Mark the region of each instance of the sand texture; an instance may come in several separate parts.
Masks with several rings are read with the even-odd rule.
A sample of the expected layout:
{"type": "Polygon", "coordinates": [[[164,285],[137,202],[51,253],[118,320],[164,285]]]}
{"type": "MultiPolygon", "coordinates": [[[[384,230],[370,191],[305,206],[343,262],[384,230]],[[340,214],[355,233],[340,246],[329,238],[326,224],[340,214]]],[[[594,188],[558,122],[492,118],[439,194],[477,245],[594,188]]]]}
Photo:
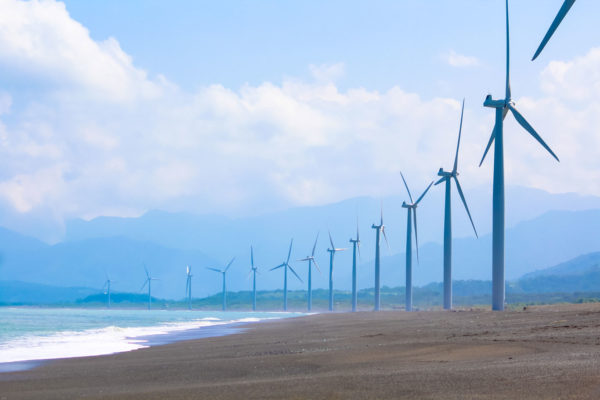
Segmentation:
{"type": "Polygon", "coordinates": [[[600,303],[529,308],[523,311],[495,312],[481,310],[450,312],[421,312],[409,313],[398,311],[327,314],[248,325],[245,332],[228,336],[180,342],[116,355],[54,361],[32,370],[0,374],[0,399],[269,399],[350,399],[354,398],[479,399],[600,399],[600,303]]]}

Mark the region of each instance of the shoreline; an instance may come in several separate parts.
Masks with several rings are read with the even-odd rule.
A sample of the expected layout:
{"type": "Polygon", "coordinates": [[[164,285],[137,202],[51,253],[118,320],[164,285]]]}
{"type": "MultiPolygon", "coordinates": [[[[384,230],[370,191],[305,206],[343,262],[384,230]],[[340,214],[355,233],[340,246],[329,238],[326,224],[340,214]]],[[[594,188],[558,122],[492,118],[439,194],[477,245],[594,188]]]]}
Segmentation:
{"type": "Polygon", "coordinates": [[[240,320],[233,320],[228,322],[218,323],[206,326],[202,326],[181,330],[178,329],[162,333],[143,335],[132,337],[125,337],[126,342],[138,344],[143,347],[128,350],[116,351],[103,354],[95,354],[39,359],[22,360],[16,361],[0,362],[0,375],[6,373],[30,370],[56,361],[70,359],[96,357],[100,357],[123,353],[127,353],[157,346],[161,346],[182,341],[198,340],[204,338],[224,336],[243,332],[245,325],[261,323],[274,320],[289,318],[297,318],[302,315],[296,316],[261,318],[257,320],[243,321],[254,317],[250,315],[240,320]]]}
{"type": "Polygon", "coordinates": [[[393,311],[321,314],[245,325],[240,332],[224,336],[182,341],[114,355],[56,360],[32,370],[0,374],[0,393],[8,399],[70,399],[88,397],[99,399],[178,399],[201,398],[221,399],[338,398],[433,398],[456,399],[474,398],[495,399],[596,399],[600,397],[600,304],[531,307],[519,311],[497,312],[482,310],[454,312],[437,311],[412,313],[393,311]]]}

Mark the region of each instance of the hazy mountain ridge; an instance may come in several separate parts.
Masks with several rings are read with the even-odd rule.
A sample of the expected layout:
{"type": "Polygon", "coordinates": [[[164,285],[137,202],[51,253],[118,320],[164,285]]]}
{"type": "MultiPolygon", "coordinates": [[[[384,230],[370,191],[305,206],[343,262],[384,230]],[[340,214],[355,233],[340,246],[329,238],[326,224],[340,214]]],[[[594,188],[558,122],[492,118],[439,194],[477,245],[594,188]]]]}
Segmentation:
{"type": "MultiPolygon", "coordinates": [[[[235,219],[216,216],[196,216],[183,213],[150,212],[138,218],[101,217],[90,221],[75,220],[67,223],[67,240],[52,246],[5,229],[0,229],[0,279],[66,286],[102,287],[106,270],[116,282],[113,290],[138,292],[144,280],[143,263],[147,264],[153,276],[161,279],[153,284],[153,295],[166,298],[181,298],[185,287],[185,265],[192,264],[194,296],[203,296],[219,291],[222,277],[204,267],[224,265],[233,255],[237,257],[228,274],[228,288],[234,291],[249,289],[251,283],[248,279],[250,244],[254,245],[256,264],[263,273],[258,278],[258,289],[268,290],[282,287],[283,274],[278,271],[267,273],[269,269],[285,260],[290,238],[295,237],[291,263],[302,278],[306,277],[306,265],[296,261],[310,253],[316,233],[321,231],[316,256],[322,272],[313,274],[315,288],[326,288],[328,279],[327,230],[331,231],[336,247],[349,247],[348,239],[356,233],[356,215],[358,211],[361,240],[361,257],[358,269],[360,288],[373,287],[374,232],[369,225],[379,219],[380,201],[364,197],[320,207],[304,207],[256,217],[235,219]]],[[[517,222],[506,233],[506,278],[511,281],[538,269],[549,267],[586,253],[600,251],[600,237],[597,233],[600,222],[600,199],[569,194],[555,195],[533,189],[513,188],[508,196],[515,211],[511,215],[524,215],[530,212],[538,216],[529,220],[517,222]],[[584,208],[597,203],[598,209],[574,211],[564,210],[541,212],[550,207],[584,208]],[[538,204],[535,212],[531,209],[534,203],[538,204]]],[[[457,207],[453,214],[455,229],[453,252],[453,280],[489,280],[491,276],[491,237],[480,227],[480,240],[474,237],[464,210],[457,207]],[[469,236],[459,237],[463,227],[469,236]]],[[[414,261],[414,284],[419,286],[442,280],[442,247],[440,243],[425,240],[434,232],[441,239],[443,206],[439,192],[424,200],[419,212],[420,262],[414,261]]],[[[382,242],[382,284],[392,287],[404,286],[405,213],[399,197],[384,199],[384,220],[391,250],[382,242]]],[[[334,287],[342,289],[350,288],[351,250],[335,254],[334,287]]],[[[307,285],[290,276],[289,285],[291,290],[305,289],[307,285]]],[[[472,204],[471,208],[477,223],[478,206],[472,204]]]]}

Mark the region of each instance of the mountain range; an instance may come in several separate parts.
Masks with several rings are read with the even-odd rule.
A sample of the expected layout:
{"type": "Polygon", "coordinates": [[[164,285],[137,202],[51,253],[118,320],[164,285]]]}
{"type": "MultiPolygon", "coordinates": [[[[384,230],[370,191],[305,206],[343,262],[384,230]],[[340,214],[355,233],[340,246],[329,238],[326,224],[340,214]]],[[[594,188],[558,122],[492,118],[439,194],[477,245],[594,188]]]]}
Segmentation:
{"type": "MultiPolygon", "coordinates": [[[[359,288],[373,287],[374,232],[369,226],[380,219],[381,199],[362,197],[324,206],[295,208],[270,214],[240,218],[151,211],[137,218],[101,217],[87,221],[79,219],[67,221],[64,239],[58,243],[50,244],[0,227],[0,280],[69,287],[101,288],[108,275],[114,282],[114,291],[139,292],[144,280],[144,265],[159,280],[153,284],[153,295],[165,298],[182,298],[185,287],[185,265],[191,265],[194,276],[194,296],[202,297],[219,291],[221,286],[220,276],[204,267],[222,267],[231,257],[237,257],[228,275],[228,288],[235,291],[248,289],[251,283],[248,279],[250,245],[254,245],[255,261],[261,272],[258,283],[259,289],[273,289],[282,287],[282,271],[267,272],[271,268],[285,260],[290,239],[294,238],[292,265],[301,277],[306,277],[306,264],[294,261],[310,253],[316,233],[321,232],[317,248],[317,259],[322,273],[314,274],[313,287],[323,288],[327,285],[329,230],[337,247],[349,247],[348,239],[356,234],[357,220],[362,244],[359,271],[359,288]]],[[[507,194],[506,276],[511,281],[531,272],[557,265],[580,255],[600,251],[600,198],[570,194],[553,194],[530,188],[508,187],[507,194]]],[[[453,210],[454,232],[454,280],[489,280],[491,276],[491,214],[485,205],[491,203],[491,193],[481,188],[466,193],[480,235],[479,240],[474,236],[462,205],[455,200],[453,210]]],[[[439,189],[424,199],[419,208],[419,263],[414,265],[414,284],[419,285],[442,281],[442,237],[443,193],[439,189]]],[[[389,247],[382,243],[382,284],[392,287],[404,285],[405,212],[401,207],[402,197],[383,198],[383,210],[389,247]]],[[[336,288],[350,288],[351,251],[336,254],[334,271],[336,288]]],[[[307,285],[290,276],[289,289],[304,289],[307,285]]]]}

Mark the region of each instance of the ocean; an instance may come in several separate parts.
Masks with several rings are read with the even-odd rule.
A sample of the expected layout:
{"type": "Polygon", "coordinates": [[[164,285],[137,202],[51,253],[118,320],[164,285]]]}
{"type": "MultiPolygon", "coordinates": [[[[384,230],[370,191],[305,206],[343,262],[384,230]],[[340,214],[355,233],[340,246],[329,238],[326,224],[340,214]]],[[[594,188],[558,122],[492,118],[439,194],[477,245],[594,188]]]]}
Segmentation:
{"type": "Polygon", "coordinates": [[[103,355],[134,350],[171,341],[208,336],[217,336],[234,332],[225,328],[249,322],[300,316],[305,314],[299,313],[267,312],[229,312],[172,310],[138,310],[58,308],[38,308],[0,307],[0,363],[14,363],[63,358],[103,355]],[[226,329],[214,329],[220,327],[226,329]]]}

